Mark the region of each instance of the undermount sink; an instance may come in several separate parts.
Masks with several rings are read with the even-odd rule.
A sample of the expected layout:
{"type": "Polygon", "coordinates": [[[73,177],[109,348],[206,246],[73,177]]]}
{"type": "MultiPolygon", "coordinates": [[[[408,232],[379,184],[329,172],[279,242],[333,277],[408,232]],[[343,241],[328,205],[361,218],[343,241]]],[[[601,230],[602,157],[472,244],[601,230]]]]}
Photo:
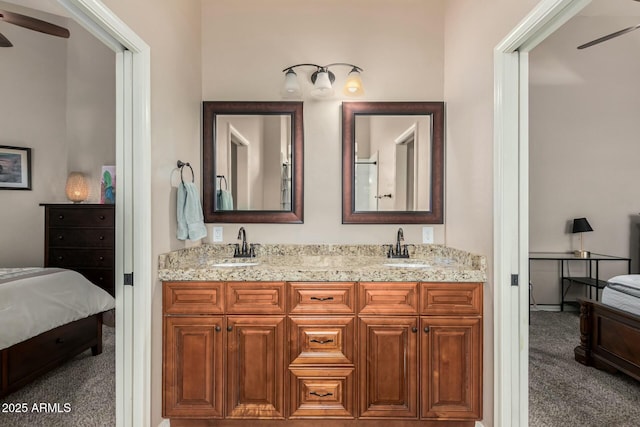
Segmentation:
{"type": "Polygon", "coordinates": [[[225,268],[232,267],[244,267],[255,266],[259,264],[259,262],[255,261],[234,261],[228,260],[230,261],[225,261],[211,264],[211,267],[221,267],[225,268]]]}
{"type": "Polygon", "coordinates": [[[430,265],[426,263],[420,262],[387,262],[389,263],[384,263],[383,265],[388,267],[405,268],[423,268],[430,267],[430,265]]]}

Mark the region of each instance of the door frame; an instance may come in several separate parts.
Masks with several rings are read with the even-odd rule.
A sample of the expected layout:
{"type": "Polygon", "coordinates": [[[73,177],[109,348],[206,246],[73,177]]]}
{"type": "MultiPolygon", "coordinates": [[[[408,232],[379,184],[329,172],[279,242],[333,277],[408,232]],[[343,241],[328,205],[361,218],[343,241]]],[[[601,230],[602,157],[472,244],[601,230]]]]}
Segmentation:
{"type": "Polygon", "coordinates": [[[145,426],[151,423],[151,342],[152,269],[151,208],[150,83],[150,47],[99,0],[57,0],[77,22],[116,53],[116,174],[118,178],[118,190],[116,194],[116,264],[115,268],[116,330],[116,425],[124,427],[145,426]],[[135,286],[124,286],[124,274],[135,272],[135,286]]]}
{"type": "Polygon", "coordinates": [[[586,6],[592,0],[542,0],[494,49],[494,237],[493,241],[494,273],[494,426],[499,427],[526,427],[528,423],[528,375],[529,337],[528,333],[529,287],[528,255],[529,251],[529,140],[528,53],[536,46],[586,6]]]}

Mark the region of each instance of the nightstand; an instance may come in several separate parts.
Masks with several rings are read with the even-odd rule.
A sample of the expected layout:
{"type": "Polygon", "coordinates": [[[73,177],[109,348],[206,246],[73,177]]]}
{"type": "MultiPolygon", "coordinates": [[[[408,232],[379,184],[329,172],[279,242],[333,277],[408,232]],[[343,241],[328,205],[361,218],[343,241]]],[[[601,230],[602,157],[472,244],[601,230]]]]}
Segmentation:
{"type": "Polygon", "coordinates": [[[114,274],[115,260],[115,206],[104,204],[43,204],[45,211],[45,267],[59,267],[78,271],[93,283],[115,296],[115,278],[114,274]]]}

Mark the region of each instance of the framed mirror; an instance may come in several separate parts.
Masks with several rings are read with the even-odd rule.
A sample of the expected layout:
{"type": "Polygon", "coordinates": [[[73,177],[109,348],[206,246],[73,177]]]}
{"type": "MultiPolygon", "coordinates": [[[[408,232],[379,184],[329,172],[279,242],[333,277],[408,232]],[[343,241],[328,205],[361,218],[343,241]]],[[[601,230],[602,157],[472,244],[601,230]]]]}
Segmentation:
{"type": "Polygon", "coordinates": [[[346,224],[359,223],[368,224],[379,223],[402,224],[420,223],[427,224],[443,224],[444,160],[444,102],[344,102],[342,107],[343,181],[343,207],[342,222],[346,224]]]}
{"type": "Polygon", "coordinates": [[[302,102],[221,102],[205,101],[203,105],[203,206],[205,222],[250,223],[303,223],[303,117],[302,102]]]}

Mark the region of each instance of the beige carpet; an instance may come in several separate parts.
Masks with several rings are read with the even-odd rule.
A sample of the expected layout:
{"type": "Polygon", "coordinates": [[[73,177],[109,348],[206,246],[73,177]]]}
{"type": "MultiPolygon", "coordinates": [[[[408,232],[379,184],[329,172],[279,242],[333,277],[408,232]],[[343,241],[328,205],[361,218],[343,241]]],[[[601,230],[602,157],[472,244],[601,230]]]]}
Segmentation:
{"type": "Polygon", "coordinates": [[[41,426],[52,427],[106,427],[115,425],[115,330],[111,327],[103,326],[103,354],[93,357],[89,349],[63,365],[39,378],[32,383],[0,400],[0,427],[37,427],[41,426]],[[20,408],[28,408],[25,413],[17,413],[15,403],[20,408]]]}

